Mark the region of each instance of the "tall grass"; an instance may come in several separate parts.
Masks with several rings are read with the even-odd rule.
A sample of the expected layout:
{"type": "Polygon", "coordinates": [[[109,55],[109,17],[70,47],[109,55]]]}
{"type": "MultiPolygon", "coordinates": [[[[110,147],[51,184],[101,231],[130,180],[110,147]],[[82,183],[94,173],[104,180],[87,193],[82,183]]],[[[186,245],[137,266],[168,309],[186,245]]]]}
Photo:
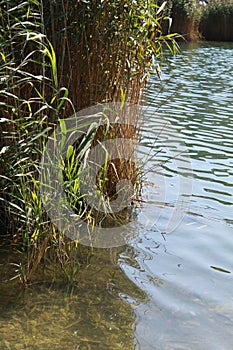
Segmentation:
{"type": "MultiPolygon", "coordinates": [[[[161,58],[164,43],[174,53],[177,49],[175,39],[177,35],[163,35],[162,24],[165,19],[162,8],[149,1],[89,1],[67,0],[49,1],[25,0],[15,1],[1,0],[0,47],[0,88],[1,92],[0,147],[0,212],[8,233],[16,245],[26,252],[27,259],[23,259],[20,277],[24,283],[30,282],[41,260],[50,257],[50,252],[69,279],[78,269],[78,242],[72,242],[62,235],[50,221],[44,209],[40,193],[40,160],[47,138],[64,118],[72,116],[76,111],[100,102],[116,101],[138,103],[153,63],[161,58]]],[[[71,205],[76,206],[78,197],[77,158],[71,152],[64,167],[66,176],[64,184],[71,205]]],[[[100,185],[107,196],[114,196],[114,181],[100,185]]],[[[108,169],[108,177],[113,176],[117,167],[119,173],[125,172],[126,164],[119,163],[114,170],[108,169]]],[[[93,142],[100,141],[105,130],[95,129],[93,142]]],[[[123,129],[123,135],[128,138],[134,135],[135,130],[123,129]]],[[[130,165],[128,174],[134,181],[135,172],[130,165]]],[[[117,129],[111,134],[116,137],[117,129]]]]}
{"type": "Polygon", "coordinates": [[[200,6],[199,1],[195,0],[172,0],[168,2],[169,15],[172,19],[171,33],[177,33],[181,34],[184,39],[189,41],[192,40],[197,40],[199,37],[198,26],[202,10],[202,6],[200,6]]]}
{"type": "Polygon", "coordinates": [[[200,23],[200,31],[202,35],[206,40],[223,41],[233,41],[233,26],[232,22],[233,14],[233,1],[231,0],[220,1],[216,0],[211,0],[209,5],[205,7],[200,23]]]}
{"type": "Polygon", "coordinates": [[[171,33],[178,32],[186,40],[194,40],[203,39],[217,41],[233,41],[233,29],[232,22],[233,0],[209,0],[207,3],[196,0],[168,0],[167,13],[172,19],[171,33]]]}
{"type": "Polygon", "coordinates": [[[151,66],[152,56],[161,57],[162,47],[165,43],[170,46],[172,50],[176,49],[174,37],[162,35],[161,27],[164,20],[163,10],[157,14],[159,7],[152,1],[130,1],[126,0],[106,1],[89,1],[65,0],[45,3],[44,12],[44,18],[46,33],[53,45],[58,58],[58,68],[60,80],[60,84],[66,86],[69,90],[69,95],[76,109],[80,109],[99,102],[119,101],[123,93],[126,102],[138,102],[143,88],[146,82],[148,70],[151,66]]]}
{"type": "Polygon", "coordinates": [[[21,270],[21,280],[25,282],[29,281],[48,247],[54,243],[59,248],[63,244],[57,235],[55,227],[50,223],[43,209],[39,188],[40,160],[44,141],[52,130],[58,118],[60,110],[67,99],[67,88],[58,88],[58,81],[56,57],[53,47],[44,32],[44,27],[42,19],[42,5],[36,1],[1,1],[1,65],[0,69],[1,79],[1,118],[0,129],[1,133],[0,140],[1,149],[0,168],[0,188],[1,216],[6,225],[7,233],[11,235],[15,244],[22,250],[26,251],[27,258],[24,262],[25,266],[21,270]]]}

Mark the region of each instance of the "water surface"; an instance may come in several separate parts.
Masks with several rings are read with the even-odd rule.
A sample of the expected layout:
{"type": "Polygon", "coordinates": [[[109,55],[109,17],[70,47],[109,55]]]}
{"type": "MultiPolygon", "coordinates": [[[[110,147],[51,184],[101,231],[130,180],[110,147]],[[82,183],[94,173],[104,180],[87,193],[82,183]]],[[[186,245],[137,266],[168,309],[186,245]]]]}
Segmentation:
{"type": "MultiPolygon", "coordinates": [[[[139,258],[146,271],[142,273],[125,266],[128,276],[133,275],[138,284],[151,297],[149,302],[138,307],[139,317],[137,332],[142,349],[231,349],[233,345],[232,327],[233,323],[233,295],[232,291],[233,281],[233,170],[233,104],[232,100],[233,86],[232,72],[233,62],[233,44],[193,44],[183,49],[183,56],[169,59],[170,68],[161,74],[162,82],[161,93],[157,93],[152,83],[147,92],[148,118],[144,126],[144,145],[153,147],[155,136],[155,128],[158,117],[170,123],[170,138],[164,140],[163,146],[156,141],[161,138],[159,133],[153,148],[163,147],[173,153],[172,146],[178,139],[185,143],[190,160],[185,162],[177,169],[174,161],[162,166],[159,171],[166,178],[165,182],[166,192],[162,186],[157,174],[153,180],[159,179],[158,191],[165,191],[163,207],[154,227],[136,245],[139,251],[139,257],[144,254],[145,258],[139,258]],[[169,220],[177,219],[171,213],[176,205],[175,195],[184,182],[183,177],[190,178],[185,191],[189,194],[191,189],[190,204],[187,200],[184,209],[185,215],[175,229],[166,236],[166,242],[158,235],[166,229],[169,220]]],[[[156,204],[152,204],[154,214],[156,204]]],[[[155,158],[150,161],[155,164],[155,158]]],[[[150,171],[150,180],[153,175],[150,171]]]]}
{"type": "MultiPolygon", "coordinates": [[[[161,75],[162,82],[158,89],[157,76],[152,74],[151,81],[146,92],[144,121],[140,151],[146,169],[143,192],[143,201],[138,211],[137,230],[143,233],[128,246],[115,249],[95,249],[77,275],[78,286],[70,290],[62,280],[51,283],[49,272],[23,291],[16,282],[0,282],[0,349],[95,349],[190,350],[231,350],[233,346],[233,253],[233,81],[232,77],[233,57],[233,44],[219,43],[207,43],[183,46],[183,56],[169,57],[169,67],[164,69],[161,75]],[[177,159],[171,159],[175,153],[177,159]]],[[[2,246],[1,255],[2,281],[15,274],[15,267],[9,264],[18,260],[16,253],[9,254],[2,246]]]]}

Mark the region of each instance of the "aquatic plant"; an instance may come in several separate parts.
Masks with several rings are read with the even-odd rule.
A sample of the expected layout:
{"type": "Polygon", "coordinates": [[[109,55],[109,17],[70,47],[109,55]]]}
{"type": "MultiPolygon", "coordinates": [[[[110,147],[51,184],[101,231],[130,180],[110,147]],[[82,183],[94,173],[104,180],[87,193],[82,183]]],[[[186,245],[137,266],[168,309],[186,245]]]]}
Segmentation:
{"type": "Polygon", "coordinates": [[[64,0],[53,2],[45,2],[44,11],[44,18],[46,33],[52,43],[58,58],[58,68],[61,84],[69,89],[69,95],[76,109],[87,107],[98,102],[119,101],[124,95],[124,100],[128,102],[138,102],[147,77],[147,73],[151,66],[152,57],[159,58],[161,56],[164,43],[173,50],[177,49],[174,35],[163,35],[161,29],[163,21],[168,21],[164,15],[164,5],[160,8],[152,1],[130,1],[126,0],[106,1],[90,1],[64,0]]]}
{"type": "Polygon", "coordinates": [[[205,6],[200,22],[199,28],[202,35],[206,40],[223,41],[233,41],[233,27],[232,23],[233,9],[233,1],[231,0],[220,1],[216,0],[213,0],[209,2],[208,6],[205,6]]]}
{"type": "Polygon", "coordinates": [[[194,40],[198,39],[199,35],[198,30],[198,26],[203,7],[199,3],[199,1],[195,0],[172,0],[168,2],[169,14],[172,20],[171,32],[176,32],[182,35],[185,40],[194,40]]]}
{"type": "MultiPolygon", "coordinates": [[[[1,0],[1,14],[0,35],[1,39],[0,54],[1,103],[0,136],[0,212],[7,231],[18,248],[26,252],[27,258],[22,270],[24,283],[30,282],[42,259],[51,258],[59,263],[66,275],[71,277],[77,266],[77,242],[72,242],[60,232],[51,222],[44,208],[40,193],[41,156],[46,142],[58,125],[62,127],[64,118],[70,117],[78,110],[99,102],[124,102],[138,103],[154,61],[161,59],[164,44],[173,52],[177,52],[176,34],[163,35],[162,30],[162,22],[167,19],[164,15],[164,4],[160,7],[151,1],[84,1],[72,0],[46,1],[29,0],[25,1],[1,0]]],[[[60,163],[65,175],[64,187],[70,204],[82,211],[82,202],[79,198],[77,158],[70,148],[66,163],[60,163]]],[[[107,196],[114,195],[115,180],[111,182],[102,181],[108,171],[108,177],[118,176],[127,168],[121,162],[100,173],[99,182],[99,190],[104,190],[107,196]]],[[[99,142],[106,131],[97,128],[93,133],[93,142],[99,142]]],[[[125,128],[122,135],[128,139],[135,134],[135,129],[125,128]]],[[[92,146],[92,142],[83,142],[82,158],[92,146]]],[[[130,163],[128,175],[135,182],[135,174],[130,163]]],[[[113,129],[113,136],[119,133],[118,129],[113,129]]],[[[91,226],[95,222],[91,216],[91,226]]]]}

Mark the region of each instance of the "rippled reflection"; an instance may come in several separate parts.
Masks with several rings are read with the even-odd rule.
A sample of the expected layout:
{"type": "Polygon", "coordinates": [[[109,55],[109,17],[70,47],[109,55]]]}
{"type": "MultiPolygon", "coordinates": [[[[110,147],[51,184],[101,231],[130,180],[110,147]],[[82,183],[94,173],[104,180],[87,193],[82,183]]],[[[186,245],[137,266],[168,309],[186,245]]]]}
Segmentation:
{"type": "MultiPolygon", "coordinates": [[[[232,68],[233,64],[233,44],[211,44],[194,44],[183,48],[183,57],[170,58],[170,69],[162,73],[161,93],[155,89],[156,79],[147,90],[145,104],[147,108],[143,130],[142,149],[144,154],[148,154],[151,147],[157,150],[158,144],[154,141],[157,137],[156,129],[157,119],[166,120],[176,129],[176,134],[185,142],[191,160],[193,181],[191,201],[182,222],[170,235],[161,236],[161,232],[169,218],[169,214],[174,208],[174,194],[175,186],[168,187],[176,182],[177,177],[190,176],[190,170],[183,166],[178,174],[168,161],[157,170],[167,183],[167,196],[161,205],[155,201],[143,210],[151,210],[151,216],[156,216],[160,210],[160,216],[156,223],[136,245],[138,250],[140,265],[143,271],[129,269],[126,263],[125,271],[150,297],[150,303],[138,305],[138,319],[137,336],[142,349],[165,349],[170,350],[190,349],[195,350],[210,349],[231,349],[233,345],[232,329],[233,325],[233,299],[232,295],[233,261],[233,96],[232,68]]],[[[155,188],[160,189],[156,182],[156,177],[151,173],[150,180],[155,188]]],[[[170,149],[175,134],[168,139],[170,149]]],[[[168,145],[164,141],[163,148],[168,145]]],[[[156,157],[161,157],[159,152],[156,157]]],[[[150,191],[154,192],[151,185],[150,191]]]]}
{"type": "MultiPolygon", "coordinates": [[[[170,59],[170,70],[162,74],[162,93],[157,95],[152,85],[148,90],[146,104],[150,104],[150,109],[158,109],[158,113],[175,127],[186,144],[189,151],[189,155],[192,159],[193,174],[195,181],[193,191],[192,206],[200,214],[208,207],[208,215],[214,215],[220,219],[233,220],[233,97],[233,79],[232,75],[233,59],[233,44],[220,46],[202,45],[198,46],[194,44],[183,51],[183,56],[170,59]]],[[[148,112],[148,118],[145,129],[145,143],[149,144],[148,139],[153,138],[153,117],[148,112]]]]}

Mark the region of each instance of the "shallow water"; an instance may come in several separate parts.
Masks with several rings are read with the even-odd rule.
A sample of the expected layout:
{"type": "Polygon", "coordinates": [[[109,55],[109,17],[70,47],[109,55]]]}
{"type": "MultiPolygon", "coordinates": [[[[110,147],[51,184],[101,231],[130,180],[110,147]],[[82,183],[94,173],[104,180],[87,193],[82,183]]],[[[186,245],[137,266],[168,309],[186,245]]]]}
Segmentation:
{"type": "MultiPolygon", "coordinates": [[[[233,62],[233,44],[220,43],[190,44],[183,47],[183,57],[169,58],[169,69],[163,68],[161,90],[156,89],[157,77],[152,75],[146,94],[142,139],[139,151],[145,168],[143,195],[144,201],[138,211],[137,228],[140,235],[127,246],[111,249],[96,249],[87,264],[83,265],[77,277],[78,285],[71,292],[62,281],[51,283],[49,276],[40,278],[23,292],[17,284],[0,283],[0,349],[111,349],[216,350],[231,350],[233,346],[233,254],[233,104],[232,100],[233,86],[232,72],[233,62]]],[[[17,260],[16,255],[5,252],[3,246],[0,265],[5,273],[6,260],[13,262],[17,260]]],[[[7,274],[14,274],[14,267],[8,264],[7,274]]]]}

